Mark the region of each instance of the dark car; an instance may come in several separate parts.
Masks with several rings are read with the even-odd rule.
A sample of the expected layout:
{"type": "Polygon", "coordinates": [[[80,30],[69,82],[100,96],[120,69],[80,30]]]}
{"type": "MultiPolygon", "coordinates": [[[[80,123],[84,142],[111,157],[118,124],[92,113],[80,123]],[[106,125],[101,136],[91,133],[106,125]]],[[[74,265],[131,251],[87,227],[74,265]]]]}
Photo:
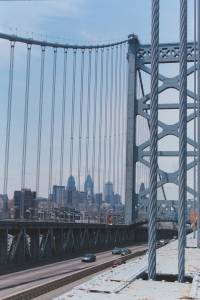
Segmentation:
{"type": "Polygon", "coordinates": [[[96,260],[96,256],[94,254],[88,253],[89,254],[85,254],[82,258],[82,262],[95,262],[96,260]]]}
{"type": "Polygon", "coordinates": [[[120,255],[121,253],[122,248],[115,247],[112,251],[112,254],[115,255],[120,255]]]}
{"type": "Polygon", "coordinates": [[[131,254],[131,250],[127,248],[122,248],[121,251],[121,255],[124,256],[126,255],[131,254]]]}

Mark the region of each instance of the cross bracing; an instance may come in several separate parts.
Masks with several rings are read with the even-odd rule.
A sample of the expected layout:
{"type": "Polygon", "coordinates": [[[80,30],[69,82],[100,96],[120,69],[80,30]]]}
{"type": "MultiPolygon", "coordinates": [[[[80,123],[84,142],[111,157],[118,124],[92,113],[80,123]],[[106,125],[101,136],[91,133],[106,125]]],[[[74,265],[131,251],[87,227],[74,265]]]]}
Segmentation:
{"type": "MultiPolygon", "coordinates": [[[[161,44],[159,47],[159,63],[166,64],[177,64],[179,61],[179,44],[161,44]]],[[[137,72],[143,72],[151,76],[151,69],[149,65],[151,61],[151,48],[148,44],[143,46],[139,46],[137,53],[137,72]]],[[[150,100],[150,93],[145,92],[143,96],[137,98],[135,110],[136,116],[140,116],[149,122],[150,118],[150,112],[149,114],[150,106],[149,102],[150,100]]],[[[159,95],[169,89],[174,89],[178,91],[180,90],[179,81],[179,75],[168,77],[159,72],[159,79],[160,83],[158,90],[159,95]]],[[[165,136],[174,136],[179,138],[179,120],[173,124],[168,124],[158,119],[159,132],[157,137],[160,142],[165,136]]],[[[149,148],[150,144],[150,139],[148,139],[136,147],[135,154],[136,162],[140,162],[144,165],[149,168],[150,164],[148,158],[150,154],[149,148]]],[[[158,188],[163,187],[164,189],[166,183],[172,183],[178,185],[179,170],[169,173],[159,168],[158,171],[159,176],[158,179],[158,188]]],[[[187,89],[187,96],[194,101],[187,103],[188,114],[187,117],[187,123],[192,122],[198,114],[190,111],[195,108],[194,99],[194,91],[190,89],[187,89]]],[[[176,110],[180,108],[180,104],[177,102],[169,100],[164,103],[158,103],[158,110],[176,110]]],[[[194,158],[195,154],[195,150],[187,150],[187,157],[193,157],[193,161],[187,163],[187,171],[191,170],[198,163],[194,158]]],[[[168,151],[164,150],[162,151],[158,151],[158,157],[179,157],[179,151],[168,151]]],[[[194,62],[194,43],[188,43],[187,52],[188,50],[188,62],[194,62]]],[[[197,148],[197,142],[195,143],[194,139],[188,136],[187,141],[188,145],[197,148]]],[[[193,75],[195,69],[194,65],[187,68],[187,76],[193,75]]],[[[141,197],[149,195],[149,186],[139,194],[141,197]]],[[[197,194],[192,187],[187,186],[187,191],[192,195],[197,194]]],[[[142,76],[139,77],[141,87],[143,85],[142,76]]]]}

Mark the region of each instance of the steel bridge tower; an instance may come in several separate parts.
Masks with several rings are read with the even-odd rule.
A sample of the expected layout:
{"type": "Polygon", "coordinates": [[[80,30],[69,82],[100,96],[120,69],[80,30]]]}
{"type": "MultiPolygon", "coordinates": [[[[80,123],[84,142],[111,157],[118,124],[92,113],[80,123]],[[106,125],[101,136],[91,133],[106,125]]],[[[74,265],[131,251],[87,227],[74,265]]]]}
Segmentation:
{"type": "MultiPolygon", "coordinates": [[[[149,197],[149,186],[146,186],[139,196],[136,190],[136,164],[140,163],[148,168],[150,167],[150,137],[138,146],[136,140],[136,129],[138,125],[138,116],[144,118],[149,125],[150,117],[150,92],[145,92],[143,79],[140,73],[144,73],[150,76],[152,71],[150,67],[151,59],[151,45],[141,45],[137,37],[133,35],[129,36],[128,63],[128,91],[127,114],[127,143],[126,168],[125,213],[126,224],[130,224],[136,222],[136,212],[138,197],[149,197]],[[137,83],[141,86],[142,96],[138,95],[137,83]]],[[[170,64],[172,69],[179,63],[180,51],[180,47],[179,43],[172,43],[168,44],[159,44],[159,64],[170,64]]],[[[158,177],[157,188],[161,188],[166,201],[165,184],[170,183],[178,185],[179,170],[172,172],[163,171],[158,165],[158,177]]],[[[158,142],[168,136],[173,136],[179,138],[179,121],[178,117],[176,122],[171,125],[158,119],[158,142]]],[[[175,90],[179,92],[180,88],[179,81],[179,73],[171,78],[159,73],[159,85],[158,90],[159,96],[169,89],[175,90]]],[[[197,143],[192,136],[187,136],[187,144],[188,146],[187,157],[191,159],[187,161],[187,171],[192,170],[197,163],[194,157],[196,151],[191,149],[197,149],[197,143]]],[[[193,121],[197,115],[195,112],[195,95],[193,90],[187,88],[187,123],[193,121]]],[[[172,111],[180,109],[179,99],[169,99],[163,103],[158,103],[158,116],[161,111],[168,110],[172,111]]],[[[188,64],[194,62],[194,43],[187,43],[187,60],[188,64]]],[[[162,151],[158,150],[158,158],[163,157],[179,157],[179,151],[162,151]]],[[[190,64],[187,70],[187,77],[194,74],[195,66],[190,64]]],[[[193,187],[187,185],[187,192],[193,197],[197,195],[193,187]]]]}

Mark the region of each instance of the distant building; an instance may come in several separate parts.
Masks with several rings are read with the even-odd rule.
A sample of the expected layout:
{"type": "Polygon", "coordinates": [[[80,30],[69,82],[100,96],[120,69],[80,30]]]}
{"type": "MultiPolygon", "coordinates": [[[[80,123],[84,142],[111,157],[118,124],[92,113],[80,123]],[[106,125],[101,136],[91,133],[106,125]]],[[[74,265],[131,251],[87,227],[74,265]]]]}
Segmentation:
{"type": "Polygon", "coordinates": [[[43,197],[39,197],[36,199],[37,203],[37,208],[40,209],[47,210],[48,208],[48,199],[43,197]]]}
{"type": "Polygon", "coordinates": [[[67,183],[67,190],[74,191],[76,190],[75,179],[72,175],[70,176],[69,177],[67,183]]]}
{"type": "Polygon", "coordinates": [[[56,203],[58,207],[64,207],[65,193],[65,187],[63,186],[54,185],[53,188],[52,200],[54,204],[56,203]]]}
{"type": "Polygon", "coordinates": [[[8,196],[3,194],[0,194],[0,219],[4,219],[9,217],[8,204],[8,196]]]}
{"type": "Polygon", "coordinates": [[[10,219],[14,219],[15,215],[14,203],[14,199],[9,199],[8,202],[8,214],[10,219]]]}
{"type": "Polygon", "coordinates": [[[71,207],[73,204],[73,197],[74,191],[76,191],[75,179],[72,175],[68,178],[67,185],[67,189],[66,187],[67,193],[67,205],[69,205],[71,207]]]}
{"type": "Polygon", "coordinates": [[[103,198],[102,200],[103,196],[102,198],[102,193],[96,193],[95,196],[95,203],[98,211],[98,208],[99,210],[102,204],[102,202],[103,198]]]}
{"type": "Polygon", "coordinates": [[[23,189],[20,191],[15,191],[14,194],[14,202],[15,214],[15,218],[31,218],[35,215],[36,203],[36,192],[31,191],[31,189],[23,189]]]}
{"type": "Polygon", "coordinates": [[[115,194],[114,195],[114,203],[113,203],[115,207],[121,206],[122,205],[121,200],[121,196],[117,193],[115,194]]]}
{"type": "Polygon", "coordinates": [[[84,191],[87,195],[88,196],[93,196],[94,192],[94,183],[90,175],[88,175],[85,181],[84,186],[84,191]]]}
{"type": "Polygon", "coordinates": [[[112,205],[113,204],[114,196],[113,187],[113,183],[109,182],[107,182],[106,184],[105,182],[104,193],[104,201],[107,203],[112,205]]]}

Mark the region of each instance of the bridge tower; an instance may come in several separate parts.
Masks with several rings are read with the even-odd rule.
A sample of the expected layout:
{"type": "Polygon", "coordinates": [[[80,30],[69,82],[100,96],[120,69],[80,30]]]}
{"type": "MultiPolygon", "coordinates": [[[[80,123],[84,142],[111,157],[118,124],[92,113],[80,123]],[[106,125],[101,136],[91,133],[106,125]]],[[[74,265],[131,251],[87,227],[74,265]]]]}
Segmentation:
{"type": "MultiPolygon", "coordinates": [[[[138,177],[136,173],[138,163],[149,170],[150,166],[150,136],[140,143],[137,142],[137,136],[136,132],[138,131],[142,134],[138,119],[146,120],[147,128],[149,128],[150,112],[150,91],[146,87],[150,81],[151,71],[150,65],[151,63],[151,46],[147,44],[145,45],[140,44],[136,36],[132,35],[129,38],[129,46],[127,58],[128,60],[128,90],[127,113],[127,133],[126,156],[126,175],[125,198],[125,216],[126,224],[130,224],[136,222],[137,212],[137,203],[141,197],[149,198],[149,182],[145,183],[145,188],[141,192],[137,191],[137,187],[142,183],[137,183],[138,177]],[[138,86],[140,87],[141,93],[138,92],[138,86]]],[[[179,77],[179,69],[178,71],[180,52],[180,43],[159,44],[159,83],[158,92],[159,96],[158,105],[158,174],[157,187],[159,191],[158,196],[162,195],[162,200],[178,200],[178,194],[173,199],[169,199],[168,194],[169,184],[173,184],[178,188],[179,169],[172,171],[165,170],[160,162],[164,159],[179,159],[179,153],[178,145],[179,135],[179,117],[178,113],[180,106],[178,97],[180,88],[179,77]],[[170,149],[165,148],[167,139],[172,137],[175,142],[170,149]],[[165,73],[165,66],[169,71],[169,64],[170,69],[174,71],[172,76],[165,73]],[[172,120],[167,120],[170,111],[177,118],[172,120]],[[161,117],[166,113],[164,120],[161,117]],[[171,92],[171,98],[168,96],[171,92]]],[[[197,164],[196,154],[197,148],[197,143],[193,134],[193,129],[194,123],[197,118],[196,103],[196,95],[193,90],[191,82],[192,77],[195,76],[194,72],[198,64],[194,64],[196,55],[194,43],[187,42],[187,62],[188,64],[187,75],[189,83],[187,90],[187,124],[188,128],[187,141],[187,171],[188,177],[187,188],[187,197],[195,198],[197,195],[196,191],[190,183],[193,169],[197,164]]]]}
{"type": "Polygon", "coordinates": [[[128,88],[127,111],[127,129],[126,152],[126,173],[125,178],[126,176],[125,197],[125,220],[126,224],[131,224],[135,218],[135,212],[136,214],[135,208],[136,200],[137,196],[135,190],[135,186],[136,178],[135,180],[136,172],[136,138],[136,87],[137,81],[136,83],[137,61],[137,52],[139,44],[138,38],[133,34],[129,36],[129,43],[127,59],[128,61],[128,88]]]}

